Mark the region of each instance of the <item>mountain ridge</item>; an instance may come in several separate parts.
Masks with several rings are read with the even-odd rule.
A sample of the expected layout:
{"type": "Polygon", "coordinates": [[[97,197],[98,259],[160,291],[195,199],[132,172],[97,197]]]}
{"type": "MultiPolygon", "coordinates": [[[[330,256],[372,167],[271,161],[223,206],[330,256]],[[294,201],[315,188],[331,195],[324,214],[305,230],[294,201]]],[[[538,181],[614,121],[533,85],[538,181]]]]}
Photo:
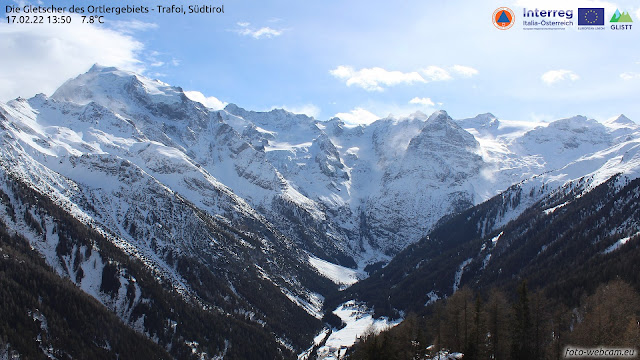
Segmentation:
{"type": "MultiPolygon", "coordinates": [[[[502,119],[487,113],[468,119],[453,120],[445,111],[380,119],[367,126],[348,127],[338,118],[323,121],[278,109],[267,112],[248,111],[232,103],[217,111],[189,99],[181,89],[134,73],[96,65],[90,71],[64,83],[50,98],[41,94],[0,104],[0,167],[5,178],[14,178],[45,196],[90,228],[96,229],[127,255],[136,258],[178,292],[198,299],[211,308],[239,307],[250,323],[269,325],[277,339],[293,352],[307,349],[314,332],[322,331],[327,297],[333,299],[344,284],[339,279],[356,276],[384,264],[442,224],[465,211],[478,211],[486,201],[501,203],[478,225],[479,237],[489,236],[542,200],[562,193],[568,185],[581,189],[573,195],[580,197],[617,175],[634,179],[640,169],[640,127],[622,115],[602,124],[581,115],[544,124],[502,119]],[[307,327],[303,330],[286,329],[278,318],[287,312],[307,327]],[[282,307],[260,301],[248,292],[266,290],[282,307]],[[201,285],[204,278],[217,284],[219,291],[213,293],[201,285]],[[348,271],[336,265],[357,269],[348,271]]],[[[61,276],[77,279],[69,258],[59,258],[52,249],[36,242],[34,246],[61,276]]],[[[88,292],[99,298],[102,291],[94,289],[88,292]]]]}

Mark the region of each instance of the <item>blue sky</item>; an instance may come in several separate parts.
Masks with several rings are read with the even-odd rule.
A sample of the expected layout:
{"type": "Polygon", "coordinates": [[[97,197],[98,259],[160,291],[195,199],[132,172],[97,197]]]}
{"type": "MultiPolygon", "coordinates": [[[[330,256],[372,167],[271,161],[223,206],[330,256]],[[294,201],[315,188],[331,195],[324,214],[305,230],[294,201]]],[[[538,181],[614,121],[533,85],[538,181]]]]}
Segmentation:
{"type": "MultiPolygon", "coordinates": [[[[268,110],[275,107],[306,113],[322,120],[338,115],[353,123],[366,122],[389,114],[406,115],[418,110],[428,113],[444,108],[454,118],[472,117],[479,113],[490,112],[503,119],[550,120],[581,114],[601,120],[623,113],[640,123],[640,5],[636,0],[604,1],[585,0],[419,1],[390,2],[353,0],[297,1],[284,0],[254,1],[243,0],[185,1],[175,0],[174,4],[224,4],[225,14],[149,14],[106,16],[106,25],[24,25],[0,23],[0,49],[4,55],[0,61],[0,100],[7,100],[18,96],[29,97],[40,91],[50,95],[64,80],[85,71],[95,62],[133,70],[194,92],[189,94],[215,107],[231,102],[252,110],[268,110]],[[605,7],[607,23],[616,8],[630,13],[637,27],[627,31],[576,31],[577,26],[564,31],[524,31],[521,22],[522,9],[572,9],[577,14],[577,7],[605,7]],[[493,10],[506,5],[516,12],[516,24],[511,30],[498,31],[490,21],[493,10]]],[[[116,1],[102,2],[114,6],[127,4],[153,6],[171,1],[116,1]]],[[[44,0],[43,5],[93,4],[92,0],[78,2],[44,0]]]]}

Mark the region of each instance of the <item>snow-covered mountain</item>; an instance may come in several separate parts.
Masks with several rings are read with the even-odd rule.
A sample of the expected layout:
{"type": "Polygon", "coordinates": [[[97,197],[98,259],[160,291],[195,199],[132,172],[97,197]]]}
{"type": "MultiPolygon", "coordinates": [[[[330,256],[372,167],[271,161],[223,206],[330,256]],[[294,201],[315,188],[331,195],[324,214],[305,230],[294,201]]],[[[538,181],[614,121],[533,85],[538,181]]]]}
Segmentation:
{"type": "MultiPolygon", "coordinates": [[[[323,121],[281,110],[266,112],[247,111],[233,104],[220,111],[214,111],[188,99],[181,89],[131,73],[96,65],[88,72],[68,81],[49,98],[39,95],[29,100],[19,99],[2,106],[3,116],[13,124],[8,130],[29,156],[37,157],[37,163],[67,178],[103,190],[119,185],[93,170],[96,159],[127,160],[158,182],[208,212],[227,218],[236,218],[239,213],[269,222],[302,248],[328,260],[346,265],[362,267],[378,260],[385,260],[425,234],[441,217],[483,202],[513,184],[565,166],[583,157],[593,155],[637,138],[638,125],[622,115],[603,124],[581,116],[545,123],[500,120],[488,113],[471,119],[453,120],[442,110],[429,116],[419,113],[403,118],[385,118],[366,126],[348,128],[339,118],[323,121]]],[[[568,175],[572,180],[588,173],[584,171],[568,175]]]]}
{"type": "MultiPolygon", "coordinates": [[[[509,203],[481,230],[487,234],[516,217],[541,198],[567,188],[586,192],[619,173],[634,179],[640,166],[640,126],[622,115],[602,123],[581,116],[545,123],[497,119],[492,113],[455,121],[445,111],[381,119],[367,126],[349,127],[338,118],[323,121],[285,111],[253,112],[232,104],[217,112],[187,98],[182,89],[126,71],[95,65],[86,73],[66,82],[50,97],[40,94],[30,99],[18,99],[0,105],[0,178],[7,182],[19,181],[41,194],[139,260],[186,297],[203,300],[190,270],[180,267],[178,259],[188,258],[224,280],[225,288],[218,299],[237,297],[243,314],[258,324],[268,323],[281,314],[236,289],[254,276],[271,284],[282,297],[316,319],[322,318],[322,298],[344,285],[353,283],[367,265],[386,261],[428,233],[440,219],[480,204],[504,191],[504,199],[518,192],[531,195],[509,203]],[[233,273],[242,269],[249,274],[237,279],[233,273]]],[[[73,271],[72,260],[55,253],[56,244],[33,240],[33,245],[59,273],[74,280],[80,287],[102,301],[99,282],[87,283],[73,271]]],[[[287,329],[274,329],[278,341],[296,350],[304,346],[304,340],[292,340],[287,329]]],[[[18,231],[22,225],[6,213],[3,221],[18,231]]]]}

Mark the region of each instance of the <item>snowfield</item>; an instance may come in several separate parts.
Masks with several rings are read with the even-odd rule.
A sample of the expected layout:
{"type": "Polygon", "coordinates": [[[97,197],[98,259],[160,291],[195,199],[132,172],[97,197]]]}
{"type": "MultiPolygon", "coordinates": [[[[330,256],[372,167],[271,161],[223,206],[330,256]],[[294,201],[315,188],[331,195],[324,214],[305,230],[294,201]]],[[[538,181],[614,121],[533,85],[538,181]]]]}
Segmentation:
{"type": "Polygon", "coordinates": [[[350,286],[366,276],[366,274],[362,271],[351,269],[338,265],[332,263],[313,256],[309,256],[309,263],[321,274],[339,285],[343,285],[350,286]]]}
{"type": "Polygon", "coordinates": [[[354,301],[350,301],[341,305],[333,311],[347,326],[339,330],[334,330],[329,336],[324,345],[318,349],[318,359],[327,360],[334,360],[341,359],[345,354],[347,349],[355,344],[358,339],[367,334],[376,334],[383,330],[390,328],[400,323],[401,319],[391,321],[386,318],[374,319],[370,310],[365,306],[354,301]]]}

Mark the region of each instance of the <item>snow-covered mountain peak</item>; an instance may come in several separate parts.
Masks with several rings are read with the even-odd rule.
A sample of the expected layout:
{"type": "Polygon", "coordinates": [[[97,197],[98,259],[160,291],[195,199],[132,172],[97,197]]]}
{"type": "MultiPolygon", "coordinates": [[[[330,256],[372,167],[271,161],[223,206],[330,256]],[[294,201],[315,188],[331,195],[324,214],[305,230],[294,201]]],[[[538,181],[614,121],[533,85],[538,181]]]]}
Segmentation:
{"type": "Polygon", "coordinates": [[[412,119],[417,120],[426,121],[428,120],[430,116],[420,111],[416,111],[408,116],[408,119],[412,119]]]}
{"type": "Polygon", "coordinates": [[[636,123],[622,114],[611,118],[603,122],[604,126],[608,129],[611,135],[615,138],[615,142],[618,143],[630,140],[634,137],[634,133],[640,132],[640,126],[636,123]]]}
{"type": "Polygon", "coordinates": [[[327,121],[320,121],[316,122],[316,127],[323,130],[329,134],[338,136],[344,133],[345,129],[350,129],[352,133],[359,134],[363,134],[363,127],[359,126],[354,128],[347,128],[347,127],[343,120],[337,117],[333,117],[327,121]]]}
{"type": "Polygon", "coordinates": [[[623,114],[611,118],[605,121],[603,124],[612,130],[625,129],[629,129],[633,130],[640,129],[640,125],[639,125],[627,117],[623,114]]]}
{"type": "Polygon", "coordinates": [[[68,80],[55,91],[51,98],[58,101],[67,101],[82,105],[86,104],[97,99],[101,96],[112,97],[122,92],[124,88],[135,80],[136,76],[135,74],[124,71],[111,67],[105,67],[95,64],[89,71],[74,78],[68,80]]]}
{"type": "Polygon", "coordinates": [[[108,72],[115,71],[119,71],[119,69],[115,67],[106,66],[96,63],[92,65],[88,72],[91,73],[108,72]]]}
{"type": "Polygon", "coordinates": [[[497,120],[497,118],[494,114],[490,113],[482,113],[484,114],[479,114],[474,118],[478,119],[482,119],[486,120],[490,122],[497,120]]]}
{"type": "Polygon", "coordinates": [[[446,144],[462,148],[477,148],[479,144],[473,135],[462,128],[444,111],[440,110],[433,113],[426,122],[419,135],[413,138],[409,145],[409,149],[419,147],[437,147],[437,144],[446,144]]]}
{"type": "Polygon", "coordinates": [[[430,116],[420,111],[415,112],[404,116],[396,116],[391,114],[388,116],[377,120],[370,124],[364,125],[360,125],[356,127],[352,127],[351,129],[356,129],[358,128],[367,129],[367,131],[372,131],[376,132],[389,130],[390,128],[398,126],[403,127],[411,123],[415,123],[420,125],[417,126],[422,127],[427,122],[430,116]]]}
{"type": "Polygon", "coordinates": [[[451,117],[448,114],[445,110],[437,110],[428,117],[427,122],[441,122],[452,121],[451,117]]]}
{"type": "Polygon", "coordinates": [[[225,106],[224,110],[232,114],[236,114],[241,112],[246,111],[246,110],[233,103],[230,103],[225,106]]]}
{"type": "MultiPolygon", "coordinates": [[[[383,259],[424,235],[441,217],[485,200],[513,184],[566,165],[589,155],[638,138],[629,119],[622,116],[604,125],[581,115],[548,123],[498,119],[489,112],[468,119],[454,120],[444,110],[428,115],[418,112],[402,117],[388,117],[367,125],[348,127],[338,118],[322,121],[280,109],[263,112],[246,110],[230,103],[223,110],[215,111],[185,97],[181,89],[125,71],[96,65],[88,72],[66,82],[51,98],[41,95],[28,100],[18,99],[0,106],[0,122],[11,134],[11,139],[39,158],[43,154],[50,158],[42,164],[72,179],[87,184],[81,167],[97,168],[103,158],[126,160],[189,201],[213,213],[228,214],[237,212],[223,203],[230,198],[245,213],[264,217],[276,228],[316,256],[351,266],[383,259]],[[88,156],[87,164],[76,162],[78,170],[67,169],[59,159],[88,156]],[[222,194],[218,201],[212,203],[213,193],[222,194]],[[612,130],[616,123],[623,128],[612,130]]],[[[623,159],[634,159],[628,152],[623,159]]]]}
{"type": "Polygon", "coordinates": [[[105,67],[95,64],[89,71],[65,82],[62,86],[55,91],[51,98],[57,101],[72,102],[80,105],[84,105],[93,101],[106,107],[127,110],[139,106],[145,107],[163,105],[174,105],[184,103],[188,101],[181,88],[171,86],[158,80],[154,80],[126,71],[111,67],[105,67]]]}
{"type": "Polygon", "coordinates": [[[302,114],[295,114],[283,109],[273,109],[267,112],[263,112],[249,111],[234,104],[228,104],[224,110],[229,113],[243,118],[256,124],[261,126],[276,127],[287,129],[295,125],[300,125],[302,124],[307,125],[315,122],[315,118],[302,114]]]}
{"type": "Polygon", "coordinates": [[[490,113],[486,113],[482,114],[479,114],[472,118],[458,120],[458,124],[462,127],[466,129],[475,129],[478,133],[482,134],[487,133],[492,133],[497,131],[501,124],[497,117],[490,113]]]}
{"type": "Polygon", "coordinates": [[[630,125],[637,125],[636,123],[627,117],[623,114],[621,114],[617,116],[609,119],[605,121],[605,124],[611,124],[630,125]]]}
{"type": "Polygon", "coordinates": [[[581,115],[578,115],[573,117],[562,119],[555,121],[549,124],[548,129],[555,129],[565,131],[570,131],[576,133],[583,133],[589,130],[594,130],[601,131],[605,129],[603,125],[595,120],[586,117],[581,115]]]}
{"type": "Polygon", "coordinates": [[[539,144],[546,143],[550,143],[561,144],[568,148],[574,148],[585,143],[591,144],[602,143],[608,143],[610,140],[607,129],[604,125],[593,119],[588,119],[586,116],[576,116],[559,120],[549,123],[547,127],[541,126],[536,128],[528,132],[523,136],[523,140],[535,142],[539,144]]]}

